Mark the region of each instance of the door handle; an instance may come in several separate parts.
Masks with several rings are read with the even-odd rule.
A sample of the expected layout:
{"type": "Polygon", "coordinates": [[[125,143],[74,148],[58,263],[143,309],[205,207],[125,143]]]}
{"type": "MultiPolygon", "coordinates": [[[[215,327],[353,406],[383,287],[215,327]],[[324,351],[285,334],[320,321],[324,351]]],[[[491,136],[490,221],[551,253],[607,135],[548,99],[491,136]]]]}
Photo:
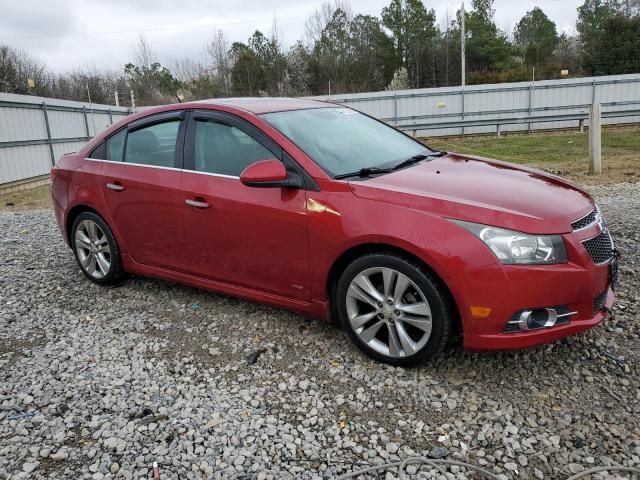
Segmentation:
{"type": "Polygon", "coordinates": [[[185,202],[188,205],[197,208],[209,208],[210,204],[206,202],[193,199],[186,199],[185,202]]]}
{"type": "Polygon", "coordinates": [[[118,192],[125,190],[125,187],[119,183],[117,182],[113,183],[107,183],[106,186],[109,189],[118,192]]]}

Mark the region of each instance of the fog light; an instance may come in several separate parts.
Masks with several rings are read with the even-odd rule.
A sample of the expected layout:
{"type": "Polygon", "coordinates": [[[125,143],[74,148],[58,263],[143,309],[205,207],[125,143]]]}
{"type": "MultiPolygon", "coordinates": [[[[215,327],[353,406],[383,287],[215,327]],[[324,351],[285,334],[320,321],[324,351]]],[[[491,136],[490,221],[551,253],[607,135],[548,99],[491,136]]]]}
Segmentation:
{"type": "Polygon", "coordinates": [[[535,309],[528,309],[519,311],[515,313],[507,324],[504,330],[505,333],[513,332],[534,330],[551,327],[569,322],[571,316],[578,312],[568,310],[568,306],[563,306],[535,309]]]}

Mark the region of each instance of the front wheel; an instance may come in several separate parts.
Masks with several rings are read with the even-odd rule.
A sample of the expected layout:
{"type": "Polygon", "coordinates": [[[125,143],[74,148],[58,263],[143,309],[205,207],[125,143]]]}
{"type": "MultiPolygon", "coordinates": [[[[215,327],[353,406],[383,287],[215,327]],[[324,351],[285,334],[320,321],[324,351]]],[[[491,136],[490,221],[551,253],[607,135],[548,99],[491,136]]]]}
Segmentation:
{"type": "Polygon", "coordinates": [[[397,366],[413,366],[432,357],[442,350],[449,340],[452,322],[452,312],[448,298],[442,286],[415,261],[393,254],[369,254],[356,259],[346,268],[340,279],[334,296],[340,321],[354,343],[366,353],[377,360],[397,366]]]}
{"type": "Polygon", "coordinates": [[[119,283],[125,276],[122,265],[119,247],[109,227],[100,216],[92,212],[81,212],[73,223],[71,239],[72,245],[77,262],[85,276],[95,283],[102,285],[111,285],[119,283]]]}

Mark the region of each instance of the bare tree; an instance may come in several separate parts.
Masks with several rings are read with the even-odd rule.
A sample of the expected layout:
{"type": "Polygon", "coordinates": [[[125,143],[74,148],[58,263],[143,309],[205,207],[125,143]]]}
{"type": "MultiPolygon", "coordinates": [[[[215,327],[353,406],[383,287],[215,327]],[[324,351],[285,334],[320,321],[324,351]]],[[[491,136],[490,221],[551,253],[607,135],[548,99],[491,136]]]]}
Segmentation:
{"type": "Polygon", "coordinates": [[[134,50],[134,54],[136,61],[136,66],[150,68],[152,64],[157,61],[155,53],[152,49],[147,40],[144,34],[140,33],[138,37],[137,43],[134,50]]]}
{"type": "Polygon", "coordinates": [[[46,95],[50,86],[50,74],[45,64],[37,58],[31,56],[24,51],[12,48],[8,46],[0,45],[0,91],[12,93],[27,94],[46,95]]]}
{"type": "Polygon", "coordinates": [[[124,81],[123,77],[114,71],[100,70],[93,67],[78,69],[68,73],[57,75],[51,79],[51,95],[57,98],[76,100],[88,101],[90,96],[92,103],[113,104],[113,96],[120,83],[124,81]]]}
{"type": "Polygon", "coordinates": [[[333,0],[333,2],[327,0],[307,18],[304,28],[304,35],[306,47],[312,50],[318,40],[319,41],[325,28],[332,18],[336,10],[340,10],[344,12],[348,20],[352,19],[354,15],[351,7],[347,0],[333,0]]]}
{"type": "Polygon", "coordinates": [[[272,51],[271,54],[273,63],[272,67],[274,78],[273,80],[277,88],[278,95],[284,95],[285,87],[286,63],[286,57],[282,48],[283,43],[282,34],[279,28],[277,18],[275,12],[274,12],[270,42],[272,51]]]}
{"type": "Polygon", "coordinates": [[[203,75],[207,74],[207,68],[202,62],[187,57],[174,61],[171,68],[171,69],[177,79],[183,83],[188,84],[194,81],[203,75]]]}
{"type": "Polygon", "coordinates": [[[224,95],[229,95],[231,91],[231,82],[230,82],[232,63],[231,57],[229,53],[230,49],[229,42],[223,30],[216,29],[211,40],[206,48],[211,64],[211,73],[217,77],[222,87],[224,95]]]}

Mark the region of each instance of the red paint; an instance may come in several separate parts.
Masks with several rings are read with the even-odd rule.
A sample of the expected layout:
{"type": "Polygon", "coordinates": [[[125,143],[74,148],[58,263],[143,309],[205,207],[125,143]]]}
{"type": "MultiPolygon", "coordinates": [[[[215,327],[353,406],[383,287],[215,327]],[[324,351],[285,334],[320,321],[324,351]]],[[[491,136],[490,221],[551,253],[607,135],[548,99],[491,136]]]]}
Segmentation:
{"type": "Polygon", "coordinates": [[[274,159],[275,160],[263,160],[255,163],[247,167],[240,175],[240,179],[243,184],[259,183],[279,181],[283,181],[287,179],[287,172],[282,162],[274,159]]]}
{"type": "MultiPolygon", "coordinates": [[[[327,107],[325,103],[306,100],[268,99],[240,99],[197,102],[156,108],[131,116],[97,136],[77,153],[63,156],[52,172],[55,215],[65,239],[69,213],[79,205],[96,210],[111,227],[122,251],[125,270],[134,273],[172,280],[286,308],[328,319],[328,276],[336,260],[351,249],[364,245],[388,246],[411,253],[430,267],[450,290],[462,318],[465,347],[475,350],[522,348],[550,341],[594,326],[604,318],[604,313],[592,313],[592,299],[608,286],[608,266],[595,266],[580,242],[600,232],[598,224],[573,233],[570,223],[594,208],[590,195],[557,177],[498,161],[452,154],[364,181],[333,180],[297,147],[259,117],[260,113],[293,109],[327,107]],[[316,183],[318,188],[256,188],[242,184],[248,181],[281,181],[287,174],[279,161],[266,160],[249,166],[239,178],[201,174],[183,169],[164,169],[84,159],[106,137],[131,121],[157,113],[182,109],[212,110],[231,113],[253,125],[292,157],[316,183]],[[510,266],[500,264],[482,241],[447,219],[459,219],[533,233],[563,235],[569,263],[541,266],[510,266]],[[578,312],[569,324],[539,331],[510,334],[500,333],[516,310],[561,304],[578,312]],[[486,318],[475,318],[469,313],[472,305],[490,307],[492,313],[486,318]],[[123,191],[108,190],[107,183],[122,185],[123,191]],[[198,207],[184,203],[193,199],[208,206],[198,207]]],[[[605,305],[612,306],[615,297],[610,289],[605,305]]]]}

